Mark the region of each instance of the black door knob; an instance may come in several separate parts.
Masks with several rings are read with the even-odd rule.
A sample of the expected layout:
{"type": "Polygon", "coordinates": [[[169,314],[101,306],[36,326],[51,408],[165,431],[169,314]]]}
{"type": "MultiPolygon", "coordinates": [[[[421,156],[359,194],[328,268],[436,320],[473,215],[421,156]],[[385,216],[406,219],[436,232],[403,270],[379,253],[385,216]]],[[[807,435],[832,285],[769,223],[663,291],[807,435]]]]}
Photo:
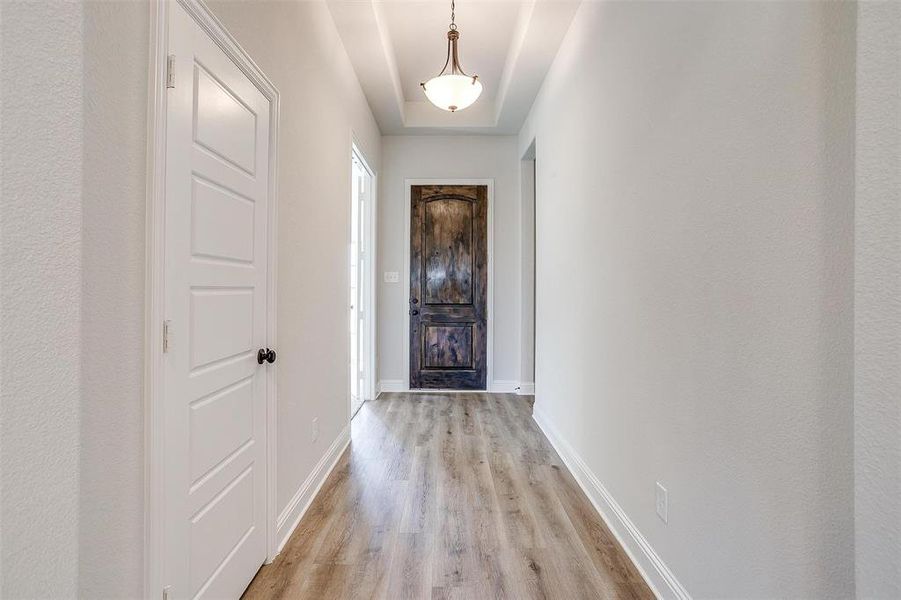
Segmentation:
{"type": "Polygon", "coordinates": [[[265,349],[259,349],[257,357],[258,364],[263,364],[264,362],[273,363],[275,362],[277,356],[275,351],[267,348],[265,349]]]}
{"type": "Polygon", "coordinates": [[[410,311],[410,314],[413,316],[415,316],[419,314],[419,311],[415,309],[414,309],[410,311]]]}

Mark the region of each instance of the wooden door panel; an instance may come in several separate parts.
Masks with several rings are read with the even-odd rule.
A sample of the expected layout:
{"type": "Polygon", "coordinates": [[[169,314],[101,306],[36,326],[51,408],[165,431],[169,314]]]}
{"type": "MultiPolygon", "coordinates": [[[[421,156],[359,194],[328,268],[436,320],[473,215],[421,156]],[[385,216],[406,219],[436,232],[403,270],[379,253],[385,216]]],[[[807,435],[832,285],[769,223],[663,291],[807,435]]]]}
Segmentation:
{"type": "Polygon", "coordinates": [[[487,371],[487,186],[412,186],[411,192],[410,367],[410,388],[486,389],[487,371]]]}
{"type": "Polygon", "coordinates": [[[447,198],[428,202],[424,207],[423,239],[423,254],[426,262],[425,275],[425,304],[464,305],[472,305],[473,241],[473,203],[455,198],[447,198]]]}
{"type": "Polygon", "coordinates": [[[424,352],[425,359],[423,366],[427,368],[473,368],[472,325],[467,324],[463,325],[430,325],[424,326],[425,345],[424,352]]]}

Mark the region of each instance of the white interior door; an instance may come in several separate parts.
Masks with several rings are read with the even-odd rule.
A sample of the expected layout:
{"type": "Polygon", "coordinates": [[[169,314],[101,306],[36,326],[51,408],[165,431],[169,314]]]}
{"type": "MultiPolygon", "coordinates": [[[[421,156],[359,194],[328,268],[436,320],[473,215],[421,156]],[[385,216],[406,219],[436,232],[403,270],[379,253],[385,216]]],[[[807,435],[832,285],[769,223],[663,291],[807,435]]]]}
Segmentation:
{"type": "Polygon", "coordinates": [[[238,598],[266,559],[266,392],[268,363],[258,364],[257,350],[266,347],[267,291],[269,101],[178,3],[172,1],[169,22],[169,54],[174,56],[174,88],[168,89],[165,224],[165,316],[169,324],[168,348],[164,361],[165,388],[163,502],[163,579],[171,598],[238,598]]]}

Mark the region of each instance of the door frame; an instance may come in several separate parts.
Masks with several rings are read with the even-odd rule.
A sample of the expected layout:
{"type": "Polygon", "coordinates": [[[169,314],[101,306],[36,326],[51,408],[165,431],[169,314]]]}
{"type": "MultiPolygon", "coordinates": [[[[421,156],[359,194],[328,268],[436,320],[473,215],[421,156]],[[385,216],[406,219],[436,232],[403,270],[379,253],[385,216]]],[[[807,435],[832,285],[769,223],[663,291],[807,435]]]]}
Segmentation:
{"type": "MultiPolygon", "coordinates": [[[[377,230],[377,192],[378,184],[377,173],[373,168],[356,136],[352,132],[351,137],[351,156],[356,155],[371,178],[370,202],[367,207],[368,225],[365,253],[369,262],[367,272],[370,283],[364,310],[368,311],[367,324],[369,339],[369,350],[366,357],[369,378],[365,392],[366,396],[364,400],[375,399],[376,395],[377,376],[376,369],[376,353],[377,341],[376,336],[377,306],[377,230]]],[[[349,418],[353,418],[350,382],[350,359],[348,365],[348,405],[351,410],[349,418]]],[[[348,255],[345,263],[349,264],[349,252],[351,236],[352,219],[348,218],[348,255]]],[[[346,287],[348,291],[348,307],[352,301],[350,297],[350,282],[348,281],[346,287]]],[[[354,196],[351,190],[351,203],[354,196]]],[[[354,169],[351,164],[351,174],[354,169]]]]}
{"type": "Polygon", "coordinates": [[[537,283],[538,279],[537,256],[538,224],[537,214],[538,204],[537,171],[537,158],[536,139],[534,136],[520,158],[520,276],[520,294],[522,299],[529,293],[532,302],[531,331],[532,372],[528,375],[522,371],[524,347],[523,333],[526,329],[523,322],[522,305],[521,299],[520,330],[520,378],[518,394],[536,396],[537,384],[538,325],[537,320],[537,283]],[[523,208],[528,192],[530,195],[532,225],[531,232],[531,258],[532,262],[531,289],[526,291],[523,279],[522,263],[525,259],[525,255],[522,251],[522,245],[527,233],[523,223],[524,213],[523,208]],[[530,377],[531,381],[526,380],[530,377]]]}
{"type": "MultiPolygon", "coordinates": [[[[410,388],[410,319],[408,318],[410,289],[411,237],[411,187],[415,185],[487,185],[487,267],[487,322],[486,361],[487,365],[486,384],[486,391],[491,391],[493,384],[494,290],[494,178],[474,179],[444,178],[434,179],[418,179],[404,178],[404,261],[402,282],[405,287],[402,295],[403,305],[402,314],[404,323],[403,350],[404,377],[401,390],[415,392],[420,390],[410,388]]],[[[465,391],[469,393],[473,390],[441,390],[430,389],[421,391],[429,393],[465,391]]]]}
{"type": "MultiPolygon", "coordinates": [[[[145,492],[144,528],[144,598],[157,598],[163,595],[162,563],[164,467],[162,451],[166,440],[163,418],[164,387],[163,340],[163,325],[165,302],[165,231],[167,79],[169,10],[172,4],[180,5],[240,69],[270,102],[268,187],[267,302],[266,334],[269,346],[277,348],[277,202],[279,91],[201,0],[151,0],[150,5],[150,46],[148,91],[146,223],[145,240],[144,448],[145,492]]],[[[273,364],[267,369],[266,426],[265,452],[266,460],[266,538],[267,562],[271,562],[278,553],[276,523],[278,514],[276,505],[277,365],[273,364]]]]}

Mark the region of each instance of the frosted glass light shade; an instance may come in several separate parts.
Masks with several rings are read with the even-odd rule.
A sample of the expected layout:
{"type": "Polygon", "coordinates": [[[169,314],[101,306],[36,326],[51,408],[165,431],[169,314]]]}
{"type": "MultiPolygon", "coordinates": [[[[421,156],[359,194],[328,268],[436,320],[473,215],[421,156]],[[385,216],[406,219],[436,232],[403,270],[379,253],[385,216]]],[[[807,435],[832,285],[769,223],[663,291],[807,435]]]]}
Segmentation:
{"type": "Polygon", "coordinates": [[[423,85],[424,92],[430,101],[439,108],[452,112],[466,108],[475,102],[482,92],[482,84],[477,79],[464,75],[449,74],[435,77],[431,79],[423,85]]]}

